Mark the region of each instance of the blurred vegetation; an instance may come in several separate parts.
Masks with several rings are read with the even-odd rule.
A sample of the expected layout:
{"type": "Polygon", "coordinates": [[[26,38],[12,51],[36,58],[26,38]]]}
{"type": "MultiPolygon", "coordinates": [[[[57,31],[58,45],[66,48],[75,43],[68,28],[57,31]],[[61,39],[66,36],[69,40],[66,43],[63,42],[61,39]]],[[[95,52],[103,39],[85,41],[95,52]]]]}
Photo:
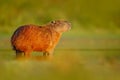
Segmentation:
{"type": "Polygon", "coordinates": [[[120,46],[120,0],[0,0],[0,73],[0,80],[50,80],[48,79],[55,80],[120,80],[120,46]],[[55,50],[53,59],[49,61],[45,60],[41,60],[44,58],[40,57],[33,57],[33,59],[20,61],[15,60],[15,53],[12,49],[10,42],[10,38],[12,34],[15,30],[18,27],[25,24],[35,24],[40,25],[45,24],[50,21],[52,20],[56,20],[57,19],[64,19],[70,21],[72,24],[72,30],[71,30],[64,35],[63,36],[60,43],[55,50]]]}
{"type": "Polygon", "coordinates": [[[89,30],[90,33],[91,31],[91,29],[97,31],[98,33],[100,29],[110,32],[119,33],[120,29],[120,1],[118,0],[0,0],[0,34],[9,34],[13,32],[18,26],[25,24],[40,24],[38,25],[44,24],[52,20],[59,19],[65,19],[71,22],[72,24],[72,29],[76,31],[77,30],[89,30]]]}

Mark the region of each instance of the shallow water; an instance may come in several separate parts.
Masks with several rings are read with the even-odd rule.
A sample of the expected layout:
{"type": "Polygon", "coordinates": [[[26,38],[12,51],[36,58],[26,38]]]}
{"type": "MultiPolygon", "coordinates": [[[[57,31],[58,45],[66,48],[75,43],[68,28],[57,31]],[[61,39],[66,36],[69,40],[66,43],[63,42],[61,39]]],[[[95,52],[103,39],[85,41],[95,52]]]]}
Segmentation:
{"type": "Polygon", "coordinates": [[[2,51],[1,49],[0,54],[0,73],[0,79],[3,80],[43,80],[49,80],[47,79],[56,80],[119,80],[120,78],[119,73],[120,75],[120,50],[55,50],[54,55],[53,57],[44,57],[38,54],[37,52],[37,55],[33,55],[32,57],[28,58],[24,58],[24,57],[17,59],[16,60],[15,55],[13,51],[9,50],[8,51],[6,50],[2,51]]]}

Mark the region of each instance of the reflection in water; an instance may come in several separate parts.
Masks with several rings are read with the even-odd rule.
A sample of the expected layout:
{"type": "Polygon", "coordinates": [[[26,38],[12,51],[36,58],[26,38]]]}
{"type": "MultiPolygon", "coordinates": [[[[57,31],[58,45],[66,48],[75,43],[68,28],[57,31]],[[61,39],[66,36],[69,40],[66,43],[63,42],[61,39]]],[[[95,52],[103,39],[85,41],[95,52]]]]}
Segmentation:
{"type": "Polygon", "coordinates": [[[43,61],[51,61],[53,57],[54,56],[32,56],[28,57],[20,56],[15,58],[17,59],[15,60],[23,60],[21,61],[26,60],[30,60],[43,61]]]}
{"type": "MultiPolygon", "coordinates": [[[[1,77],[0,79],[8,80],[9,79],[14,80],[18,80],[18,78],[20,78],[19,80],[46,80],[50,79],[55,80],[57,79],[62,80],[75,80],[73,79],[80,80],[120,80],[119,73],[120,75],[120,55],[120,51],[83,51],[77,50],[71,51],[73,50],[66,50],[68,51],[62,50],[64,51],[56,51],[53,57],[49,56],[40,56],[22,57],[16,57],[16,60],[14,60],[13,61],[13,57],[8,56],[7,58],[5,54],[2,51],[0,55],[4,58],[1,58],[0,69],[1,72],[0,75],[5,78],[2,79],[1,77]],[[12,58],[10,61],[6,61],[6,60],[8,57],[12,58]]],[[[8,55],[14,56],[10,54],[10,52],[6,52],[7,56],[8,55]]]]}

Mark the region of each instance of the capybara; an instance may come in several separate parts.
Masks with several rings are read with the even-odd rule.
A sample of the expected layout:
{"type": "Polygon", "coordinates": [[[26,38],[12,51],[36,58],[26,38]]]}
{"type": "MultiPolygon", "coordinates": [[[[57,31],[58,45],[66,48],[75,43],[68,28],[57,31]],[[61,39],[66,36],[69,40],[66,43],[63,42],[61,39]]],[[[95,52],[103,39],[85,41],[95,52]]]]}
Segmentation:
{"type": "Polygon", "coordinates": [[[53,53],[54,49],[60,38],[63,32],[65,32],[69,30],[70,30],[71,26],[71,25],[68,21],[58,20],[54,20],[56,21],[52,21],[48,23],[47,24],[42,26],[35,25],[29,24],[31,25],[24,25],[19,27],[13,34],[11,38],[11,43],[13,47],[13,48],[16,52],[16,56],[18,56],[23,55],[24,52],[24,57],[25,56],[30,56],[30,53],[33,51],[38,51],[43,52],[43,55],[53,55],[53,53]]]}

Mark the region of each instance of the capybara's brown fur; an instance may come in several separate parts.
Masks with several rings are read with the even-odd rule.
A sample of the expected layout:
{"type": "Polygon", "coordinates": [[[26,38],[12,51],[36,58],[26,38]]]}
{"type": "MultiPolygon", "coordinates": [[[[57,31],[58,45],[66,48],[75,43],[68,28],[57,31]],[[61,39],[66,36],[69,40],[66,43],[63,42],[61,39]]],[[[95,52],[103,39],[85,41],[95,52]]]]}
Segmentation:
{"type": "Polygon", "coordinates": [[[38,51],[43,52],[44,55],[52,55],[53,52],[55,47],[59,40],[63,32],[68,31],[71,27],[70,23],[66,21],[58,20],[54,21],[53,21],[47,24],[42,26],[32,25],[28,25],[20,26],[14,33],[11,38],[11,43],[13,47],[13,48],[16,52],[16,56],[22,55],[23,52],[25,56],[30,56],[30,53],[33,51],[38,51]]]}

